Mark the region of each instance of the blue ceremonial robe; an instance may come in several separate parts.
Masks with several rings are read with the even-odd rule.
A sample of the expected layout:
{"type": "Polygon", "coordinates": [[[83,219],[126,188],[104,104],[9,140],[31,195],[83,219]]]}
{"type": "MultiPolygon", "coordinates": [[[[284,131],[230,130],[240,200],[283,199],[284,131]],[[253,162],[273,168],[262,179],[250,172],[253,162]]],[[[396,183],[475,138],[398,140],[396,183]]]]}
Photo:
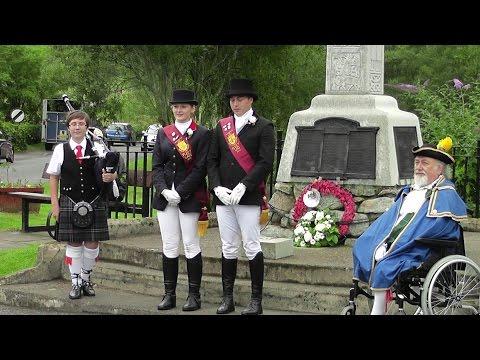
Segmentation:
{"type": "Polygon", "coordinates": [[[452,182],[442,177],[433,188],[429,199],[425,201],[419,210],[401,232],[384,257],[375,264],[374,255],[376,250],[385,240],[392,230],[405,197],[410,192],[410,186],[404,187],[399,193],[390,209],[381,216],[357,239],[353,248],[353,278],[369,284],[372,290],[384,290],[390,287],[400,273],[417,267],[430,255],[430,249],[424,245],[418,243],[414,239],[423,238],[458,238],[460,234],[459,220],[467,217],[465,204],[456,191],[452,182]]]}

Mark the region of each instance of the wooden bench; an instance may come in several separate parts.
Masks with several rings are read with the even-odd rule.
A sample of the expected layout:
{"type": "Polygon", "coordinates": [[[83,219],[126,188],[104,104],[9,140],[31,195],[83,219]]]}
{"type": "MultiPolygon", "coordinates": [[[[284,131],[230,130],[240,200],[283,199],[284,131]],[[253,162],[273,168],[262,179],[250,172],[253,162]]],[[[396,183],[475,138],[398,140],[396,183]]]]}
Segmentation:
{"type": "MultiPolygon", "coordinates": [[[[50,195],[40,194],[41,193],[19,192],[10,192],[7,194],[14,196],[22,198],[22,232],[28,232],[47,231],[47,225],[33,226],[29,226],[29,203],[51,204],[51,200],[50,195]]],[[[52,230],[55,227],[51,226],[52,230]]]]}

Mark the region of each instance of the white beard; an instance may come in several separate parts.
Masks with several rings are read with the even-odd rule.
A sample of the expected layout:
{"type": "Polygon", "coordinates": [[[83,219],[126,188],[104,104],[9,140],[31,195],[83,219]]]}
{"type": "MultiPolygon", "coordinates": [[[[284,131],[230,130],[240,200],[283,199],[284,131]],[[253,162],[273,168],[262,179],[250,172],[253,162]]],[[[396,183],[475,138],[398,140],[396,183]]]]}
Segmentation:
{"type": "Polygon", "coordinates": [[[418,175],[414,175],[414,181],[415,185],[422,187],[428,185],[428,179],[426,175],[420,175],[416,174],[418,175]]]}

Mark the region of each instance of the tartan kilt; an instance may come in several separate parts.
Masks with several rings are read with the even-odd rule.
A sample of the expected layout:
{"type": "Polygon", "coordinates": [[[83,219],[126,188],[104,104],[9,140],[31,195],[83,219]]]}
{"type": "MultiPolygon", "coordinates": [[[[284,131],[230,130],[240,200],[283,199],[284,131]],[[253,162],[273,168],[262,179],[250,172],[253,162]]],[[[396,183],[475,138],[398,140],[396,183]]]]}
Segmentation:
{"type": "Polygon", "coordinates": [[[109,240],[108,223],[107,224],[108,210],[106,202],[98,196],[91,204],[94,210],[94,216],[93,223],[90,227],[84,228],[75,227],[73,224],[72,219],[73,208],[75,204],[68,196],[61,195],[59,201],[60,211],[58,221],[58,228],[56,233],[57,237],[57,241],[84,242],[85,241],[100,241],[109,240]]]}

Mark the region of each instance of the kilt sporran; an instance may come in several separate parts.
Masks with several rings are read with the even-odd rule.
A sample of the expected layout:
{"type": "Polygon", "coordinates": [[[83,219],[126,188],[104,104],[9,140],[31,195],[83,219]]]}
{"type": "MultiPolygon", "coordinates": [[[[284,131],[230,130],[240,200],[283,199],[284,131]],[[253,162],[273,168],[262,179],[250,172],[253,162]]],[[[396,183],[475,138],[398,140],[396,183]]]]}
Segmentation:
{"type": "Polygon", "coordinates": [[[94,211],[92,205],[88,202],[84,201],[80,201],[74,205],[73,210],[72,217],[72,221],[73,225],[77,227],[82,228],[90,227],[93,223],[94,215],[94,211]]]}

